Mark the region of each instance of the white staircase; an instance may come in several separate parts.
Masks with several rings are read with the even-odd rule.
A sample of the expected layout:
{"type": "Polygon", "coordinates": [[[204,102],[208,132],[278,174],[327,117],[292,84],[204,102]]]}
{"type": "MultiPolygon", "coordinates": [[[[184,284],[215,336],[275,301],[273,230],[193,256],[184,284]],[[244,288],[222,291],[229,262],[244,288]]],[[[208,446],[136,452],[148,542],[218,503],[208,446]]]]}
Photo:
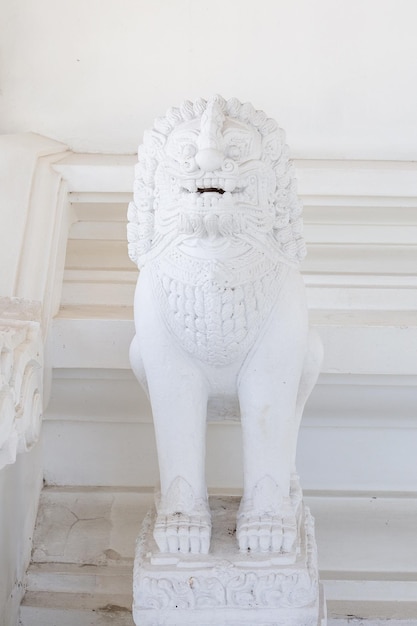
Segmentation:
{"type": "MultiPolygon", "coordinates": [[[[46,487],[42,493],[34,539],[32,561],[27,574],[27,591],[20,610],[20,626],[105,626],[112,624],[131,626],[132,578],[134,547],[141,521],[152,502],[150,490],[128,488],[46,487]]],[[[393,621],[389,624],[415,625],[417,621],[417,544],[415,540],[415,521],[417,517],[417,499],[400,497],[329,495],[310,494],[305,498],[315,517],[321,576],[326,591],[330,626],[345,626],[350,618],[366,620],[367,625],[381,623],[381,615],[393,621]]]]}
{"type": "MultiPolygon", "coordinates": [[[[392,163],[296,162],[305,209],[305,228],[309,254],[303,267],[311,310],[311,319],[323,338],[326,356],[322,375],[307,408],[300,437],[298,466],[309,506],[315,516],[321,574],[328,598],[329,624],[344,625],[352,617],[366,619],[369,626],[391,618],[390,624],[417,624],[417,473],[414,453],[417,448],[417,320],[415,313],[417,306],[417,181],[415,165],[392,163]]],[[[134,157],[70,155],[54,166],[68,183],[69,210],[72,214],[60,308],[50,331],[50,351],[53,370],[52,395],[43,423],[44,474],[47,486],[42,495],[25,598],[21,607],[21,626],[50,626],[131,625],[131,583],[134,541],[158,478],[157,463],[150,406],[128,367],[128,346],[133,335],[132,306],[137,269],[128,259],[125,232],[127,204],[131,197],[134,157]]],[[[240,432],[237,422],[209,424],[207,474],[212,492],[238,492],[241,484],[240,432]]]]}
{"type": "Polygon", "coordinates": [[[103,626],[108,624],[133,625],[131,613],[132,597],[132,575],[134,547],[141,519],[150,503],[151,496],[127,489],[89,488],[51,488],[43,489],[34,539],[32,561],[27,574],[27,591],[21,607],[21,626],[63,626],[86,626],[91,624],[103,626]]]}

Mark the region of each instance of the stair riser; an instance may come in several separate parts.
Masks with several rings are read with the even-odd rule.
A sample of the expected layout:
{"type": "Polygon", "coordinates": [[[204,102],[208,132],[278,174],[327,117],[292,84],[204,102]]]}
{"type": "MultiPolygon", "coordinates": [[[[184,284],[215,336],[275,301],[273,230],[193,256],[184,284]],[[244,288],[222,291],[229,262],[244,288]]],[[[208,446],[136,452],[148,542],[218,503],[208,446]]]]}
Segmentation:
{"type": "Polygon", "coordinates": [[[123,574],[106,575],[82,574],[82,567],[79,574],[74,573],[62,574],[43,572],[29,571],[26,578],[26,587],[29,592],[69,593],[80,594],[80,593],[103,594],[109,593],[114,594],[130,594],[132,589],[132,570],[129,575],[123,574]]]}
{"type": "MultiPolygon", "coordinates": [[[[122,626],[134,626],[133,618],[129,612],[123,611],[78,610],[75,608],[69,607],[65,609],[50,609],[46,607],[42,608],[26,606],[22,606],[20,610],[20,617],[19,626],[122,626]]],[[[76,604],[76,598],[73,603],[76,604]]]]}
{"type": "MultiPolygon", "coordinates": [[[[322,367],[322,373],[366,375],[417,375],[417,361],[415,357],[417,346],[417,330],[415,315],[407,312],[397,318],[396,314],[387,312],[383,315],[375,313],[377,318],[373,319],[364,313],[358,317],[345,312],[329,314],[312,311],[310,316],[311,324],[320,333],[324,346],[324,361],[322,367]]],[[[55,318],[51,334],[52,356],[52,367],[57,368],[106,368],[131,370],[128,356],[130,343],[135,334],[133,321],[128,319],[77,319],[55,318]]]]}
{"type": "MultiPolygon", "coordinates": [[[[414,286],[378,288],[374,287],[328,286],[307,286],[307,301],[310,309],[344,310],[349,309],[384,310],[404,310],[412,311],[417,309],[417,292],[414,286]]],[[[89,280],[87,271],[85,276],[77,281],[64,280],[61,301],[61,306],[118,306],[131,307],[133,303],[136,280],[132,279],[127,282],[113,282],[99,279],[89,280]]]]}
{"type": "Polygon", "coordinates": [[[99,282],[68,282],[64,281],[61,302],[62,306],[74,305],[81,306],[107,306],[116,304],[120,306],[126,306],[131,307],[133,303],[135,287],[135,281],[130,284],[99,282]]]}
{"type": "MultiPolygon", "coordinates": [[[[415,491],[415,451],[417,447],[417,428],[369,428],[332,425],[320,427],[316,425],[309,427],[307,418],[300,432],[298,454],[298,469],[304,489],[326,490],[405,491],[415,491]],[[396,450],[402,450],[400,457],[396,450]]],[[[46,421],[43,427],[45,470],[45,478],[48,484],[65,485],[89,485],[145,487],[156,485],[159,479],[153,424],[55,421],[46,421]]],[[[242,457],[240,424],[209,424],[207,442],[207,479],[209,487],[240,488],[242,484],[242,457]]]]}

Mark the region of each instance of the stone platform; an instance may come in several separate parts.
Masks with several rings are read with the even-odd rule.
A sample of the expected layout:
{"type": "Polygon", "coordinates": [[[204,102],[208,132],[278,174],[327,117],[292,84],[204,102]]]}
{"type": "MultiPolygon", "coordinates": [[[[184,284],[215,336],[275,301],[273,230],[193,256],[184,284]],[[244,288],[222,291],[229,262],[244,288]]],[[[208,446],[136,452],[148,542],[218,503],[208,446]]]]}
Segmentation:
{"type": "Polygon", "coordinates": [[[213,526],[210,553],[206,555],[163,554],[158,552],[152,533],[156,513],[154,509],[147,513],[137,544],[134,571],[134,592],[133,615],[136,626],[271,626],[324,626],[326,622],[323,594],[319,582],[313,519],[307,507],[303,507],[300,518],[300,538],[296,555],[239,553],[236,539],[236,517],[239,501],[238,497],[212,497],[210,501],[213,526]]]}

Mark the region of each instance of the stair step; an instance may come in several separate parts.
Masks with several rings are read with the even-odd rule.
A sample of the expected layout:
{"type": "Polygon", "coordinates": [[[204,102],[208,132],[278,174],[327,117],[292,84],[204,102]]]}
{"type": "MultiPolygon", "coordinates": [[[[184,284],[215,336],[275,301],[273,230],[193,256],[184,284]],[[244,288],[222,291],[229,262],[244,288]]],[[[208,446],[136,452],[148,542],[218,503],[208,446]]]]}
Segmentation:
{"type": "Polygon", "coordinates": [[[111,269],[128,270],[136,267],[129,258],[127,243],[125,240],[116,240],[111,241],[107,240],[79,240],[69,239],[67,246],[66,269],[111,269]]]}
{"type": "Polygon", "coordinates": [[[109,303],[105,306],[96,304],[84,305],[70,304],[61,306],[56,317],[53,319],[58,320],[87,320],[91,319],[100,320],[133,320],[133,301],[130,306],[116,305],[109,303]]]}
{"type": "MultiPolygon", "coordinates": [[[[33,545],[33,558],[27,575],[27,591],[21,609],[21,626],[99,626],[114,623],[119,625],[132,624],[130,616],[134,547],[141,523],[153,500],[153,489],[113,488],[47,487],[42,492],[33,545]]],[[[417,548],[414,540],[417,509],[417,494],[335,494],[323,492],[307,492],[305,498],[315,518],[321,576],[327,597],[330,618],[342,620],[348,614],[375,619],[387,616],[400,620],[410,619],[417,608],[417,548]]]]}
{"type": "Polygon", "coordinates": [[[133,558],[130,565],[90,565],[66,563],[32,563],[27,571],[26,582],[26,587],[32,593],[36,592],[90,594],[119,594],[130,597],[132,584],[133,558]]]}
{"type": "Polygon", "coordinates": [[[39,592],[27,592],[21,604],[19,626],[134,626],[131,610],[132,596],[119,595],[81,594],[61,593],[39,592]]]}
{"type": "Polygon", "coordinates": [[[61,300],[61,305],[92,305],[105,306],[111,303],[116,303],[120,306],[132,306],[136,283],[136,277],[130,281],[123,282],[123,278],[112,280],[112,277],[108,277],[104,274],[103,276],[94,276],[86,280],[68,280],[64,282],[61,300]]]}
{"type": "MultiPolygon", "coordinates": [[[[417,375],[417,364],[415,353],[417,346],[417,326],[415,313],[411,311],[373,311],[343,310],[337,311],[318,310],[310,312],[310,321],[312,326],[318,329],[324,344],[324,362],[322,368],[322,373],[334,373],[396,375],[417,375]],[[352,345],[356,347],[355,351],[350,350],[352,345]]],[[[131,307],[67,307],[64,314],[60,312],[53,322],[52,333],[53,355],[52,365],[56,368],[101,368],[130,369],[128,357],[129,345],[135,333],[131,307]]]]}
{"type": "Polygon", "coordinates": [[[139,533],[141,522],[152,501],[153,493],[125,488],[64,488],[48,487],[42,491],[34,536],[32,558],[32,563],[61,563],[85,566],[133,566],[133,558],[135,542],[139,533]]]}
{"type": "MultiPolygon", "coordinates": [[[[417,260],[415,203],[414,199],[368,199],[372,206],[359,206],[351,195],[348,199],[330,198],[331,207],[308,197],[305,209],[305,233],[309,253],[301,268],[307,287],[307,296],[310,309],[333,309],[416,310],[417,300],[413,268],[417,260]],[[381,202],[390,205],[381,208],[381,202]]],[[[71,226],[68,242],[61,305],[104,305],[109,304],[132,305],[137,269],[128,256],[126,235],[127,207],[132,194],[93,194],[89,202],[83,193],[70,195],[75,222],[71,226]]]]}
{"type": "Polygon", "coordinates": [[[32,562],[29,567],[26,580],[26,593],[20,609],[20,626],[105,626],[110,625],[133,626],[131,613],[134,548],[142,520],[153,500],[152,490],[141,490],[126,488],[68,488],[47,487],[42,491],[33,542],[32,562]]]}

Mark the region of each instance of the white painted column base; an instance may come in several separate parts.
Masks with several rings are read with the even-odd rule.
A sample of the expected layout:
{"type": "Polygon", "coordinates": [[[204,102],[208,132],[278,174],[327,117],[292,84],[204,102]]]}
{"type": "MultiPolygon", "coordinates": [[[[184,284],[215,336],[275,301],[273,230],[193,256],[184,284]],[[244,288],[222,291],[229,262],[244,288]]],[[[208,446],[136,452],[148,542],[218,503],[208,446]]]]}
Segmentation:
{"type": "Polygon", "coordinates": [[[149,511],[143,523],[142,530],[137,543],[134,568],[134,585],[133,618],[137,626],[238,626],[258,624],[262,626],[326,626],[325,601],[318,577],[316,545],[314,535],[314,522],[308,508],[304,506],[300,520],[300,539],[298,553],[294,563],[290,563],[287,555],[239,553],[236,539],[236,516],[240,498],[231,497],[214,497],[210,499],[213,526],[210,553],[206,555],[178,554],[163,554],[158,551],[152,533],[155,517],[155,510],[149,511]]]}

